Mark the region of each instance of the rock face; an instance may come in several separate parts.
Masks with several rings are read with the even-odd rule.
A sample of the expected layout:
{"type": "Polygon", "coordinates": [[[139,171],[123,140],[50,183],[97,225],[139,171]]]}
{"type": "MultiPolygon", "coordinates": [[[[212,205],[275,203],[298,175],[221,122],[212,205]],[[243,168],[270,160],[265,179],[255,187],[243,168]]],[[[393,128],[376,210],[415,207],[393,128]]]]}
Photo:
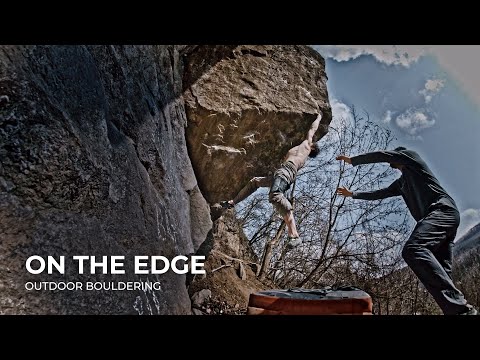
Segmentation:
{"type": "Polygon", "coordinates": [[[208,255],[205,265],[206,275],[197,275],[193,278],[188,290],[192,297],[192,311],[200,310],[207,314],[206,310],[210,308],[213,314],[245,314],[250,294],[257,291],[270,289],[276,286],[267,280],[263,282],[259,281],[256,274],[260,268],[260,261],[250,248],[247,237],[243,233],[242,226],[236,218],[233,209],[227,211],[215,221],[212,231],[199,249],[199,253],[208,255]],[[206,292],[211,296],[210,304],[202,304],[195,300],[201,291],[206,292]]]}
{"type": "Polygon", "coordinates": [[[304,140],[307,132],[319,109],[324,113],[317,139],[321,138],[326,132],[331,119],[331,110],[328,100],[324,59],[316,52],[305,46],[198,46],[189,53],[184,76],[184,94],[188,119],[187,137],[189,152],[201,191],[210,204],[223,200],[233,198],[248,180],[255,176],[263,176],[275,170],[281,163],[288,149],[304,140]]]}
{"type": "Polygon", "coordinates": [[[0,52],[0,165],[0,313],[83,314],[189,314],[191,308],[184,277],[171,272],[161,275],[134,275],[133,255],[163,255],[171,259],[174,255],[194,253],[205,238],[212,225],[208,206],[198,188],[187,152],[184,131],[187,120],[181,95],[182,78],[181,46],[1,46],[0,52]],[[160,281],[162,289],[157,291],[25,291],[25,281],[148,281],[160,281]],[[126,275],[78,275],[72,255],[125,256],[126,275]],[[32,255],[65,257],[66,275],[30,275],[25,269],[25,260],[32,255]]]}
{"type": "MultiPolygon", "coordinates": [[[[274,170],[290,146],[295,145],[303,139],[319,108],[324,112],[320,136],[325,133],[331,118],[323,59],[310,48],[302,46],[0,46],[0,314],[191,314],[187,276],[170,272],[160,275],[134,275],[133,257],[137,255],[162,255],[168,258],[197,252],[208,254],[212,246],[211,240],[223,236],[222,224],[216,223],[213,232],[208,203],[232,197],[250,177],[274,170]],[[157,281],[162,285],[160,290],[108,291],[26,291],[26,281],[43,282],[96,282],[157,281]],[[78,274],[74,255],[125,257],[125,275],[93,274],[78,274]],[[65,274],[29,274],[25,268],[26,259],[32,255],[60,257],[65,255],[65,274]]],[[[243,247],[237,248],[232,236],[225,244],[237,256],[247,256],[243,247]]],[[[252,270],[247,265],[244,278],[252,279],[252,270]]]]}

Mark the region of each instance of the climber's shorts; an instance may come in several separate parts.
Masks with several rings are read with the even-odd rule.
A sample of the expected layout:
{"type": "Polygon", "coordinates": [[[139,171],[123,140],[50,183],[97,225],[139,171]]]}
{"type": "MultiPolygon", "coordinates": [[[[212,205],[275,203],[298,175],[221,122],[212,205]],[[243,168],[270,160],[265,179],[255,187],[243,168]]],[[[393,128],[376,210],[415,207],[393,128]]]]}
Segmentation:
{"type": "Polygon", "coordinates": [[[290,211],[293,209],[292,205],[289,200],[285,197],[285,193],[289,188],[291,183],[294,181],[297,171],[295,164],[287,160],[275,173],[273,183],[270,190],[269,196],[269,200],[272,204],[277,212],[283,217],[290,211]]]}

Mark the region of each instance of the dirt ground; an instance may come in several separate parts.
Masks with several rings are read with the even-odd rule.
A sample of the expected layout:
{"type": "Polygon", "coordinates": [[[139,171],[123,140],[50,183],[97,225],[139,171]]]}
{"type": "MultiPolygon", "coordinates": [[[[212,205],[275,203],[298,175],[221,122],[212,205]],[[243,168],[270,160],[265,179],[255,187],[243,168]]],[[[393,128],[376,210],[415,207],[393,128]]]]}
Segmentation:
{"type": "Polygon", "coordinates": [[[212,293],[211,298],[204,303],[201,307],[195,307],[199,310],[207,314],[245,314],[248,304],[250,294],[258,291],[271,289],[274,285],[261,282],[257,279],[253,270],[256,266],[244,265],[245,275],[243,281],[240,276],[240,261],[230,260],[221,255],[223,253],[212,253],[205,264],[205,269],[208,274],[201,279],[199,274],[194,280],[189,289],[190,296],[203,289],[209,289],[212,293]]]}
{"type": "Polygon", "coordinates": [[[249,248],[248,241],[234,216],[233,210],[229,210],[225,215],[215,220],[211,238],[205,242],[210,243],[205,253],[207,257],[205,264],[206,275],[195,275],[188,289],[191,298],[198,291],[205,289],[211,290],[211,297],[207,299],[200,305],[191,304],[196,314],[217,315],[240,315],[246,313],[250,294],[259,291],[275,288],[275,285],[268,281],[261,282],[255,275],[259,267],[260,262],[249,248]]]}

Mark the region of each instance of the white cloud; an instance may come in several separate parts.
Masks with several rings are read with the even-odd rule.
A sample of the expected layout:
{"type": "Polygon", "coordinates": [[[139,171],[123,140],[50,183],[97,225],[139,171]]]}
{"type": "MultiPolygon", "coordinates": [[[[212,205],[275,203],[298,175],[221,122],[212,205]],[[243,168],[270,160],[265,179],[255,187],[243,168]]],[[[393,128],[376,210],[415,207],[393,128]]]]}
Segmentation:
{"type": "Polygon", "coordinates": [[[425,85],[425,90],[435,93],[436,93],[442,89],[444,85],[444,80],[440,79],[428,79],[425,85]]]}
{"type": "Polygon", "coordinates": [[[401,46],[389,45],[315,45],[311,46],[325,57],[334,59],[337,61],[347,61],[357,58],[362,55],[372,55],[378,61],[390,65],[394,64],[407,67],[424,55],[431,55],[435,57],[439,63],[461,86],[472,99],[480,106],[480,71],[478,71],[478,65],[480,62],[480,45],[403,45],[401,46]]]}
{"type": "Polygon", "coordinates": [[[480,209],[476,209],[470,208],[461,213],[460,216],[461,222],[460,220],[460,225],[457,232],[457,238],[461,237],[463,235],[472,227],[480,222],[480,209]]]}
{"type": "Polygon", "coordinates": [[[425,129],[432,127],[435,123],[435,119],[431,119],[426,115],[424,110],[411,108],[407,110],[403,113],[396,117],[395,122],[398,127],[402,130],[408,134],[412,136],[417,136],[419,132],[425,129]]]}
{"type": "Polygon", "coordinates": [[[333,99],[330,103],[331,105],[333,118],[336,119],[352,120],[353,118],[352,112],[350,107],[342,102],[336,99],[333,99]]]}
{"type": "Polygon", "coordinates": [[[387,110],[382,120],[385,123],[390,123],[392,119],[392,113],[393,115],[392,111],[388,110],[387,110]]]}
{"type": "Polygon", "coordinates": [[[425,84],[424,89],[420,90],[419,93],[423,95],[425,99],[425,103],[427,104],[431,101],[432,97],[436,94],[444,87],[445,81],[446,80],[438,79],[428,79],[425,84]]]}
{"type": "MultiPolygon", "coordinates": [[[[423,130],[432,127],[435,123],[435,119],[431,119],[426,113],[425,109],[416,109],[410,108],[395,118],[395,122],[398,127],[409,135],[410,135],[413,140],[422,140],[422,137],[418,133],[423,130]]],[[[418,92],[424,96],[426,105],[431,101],[432,97],[440,91],[444,86],[446,80],[438,79],[428,79],[425,84],[423,89],[418,92]]],[[[383,123],[390,123],[392,119],[393,114],[391,110],[387,110],[383,117],[383,123]]]]}
{"type": "Polygon", "coordinates": [[[313,48],[317,50],[322,56],[333,59],[337,61],[348,61],[357,58],[362,55],[372,55],[380,62],[390,65],[401,65],[407,67],[412,63],[418,60],[418,58],[426,53],[428,46],[423,45],[314,45],[313,48]]]}
{"type": "MultiPolygon", "coordinates": [[[[330,102],[332,110],[333,117],[330,125],[330,129],[335,129],[341,132],[345,128],[346,128],[348,124],[353,122],[353,117],[352,110],[349,106],[342,102],[337,99],[332,99],[330,102]]],[[[336,138],[338,136],[338,132],[334,132],[330,131],[329,133],[336,138]]]]}

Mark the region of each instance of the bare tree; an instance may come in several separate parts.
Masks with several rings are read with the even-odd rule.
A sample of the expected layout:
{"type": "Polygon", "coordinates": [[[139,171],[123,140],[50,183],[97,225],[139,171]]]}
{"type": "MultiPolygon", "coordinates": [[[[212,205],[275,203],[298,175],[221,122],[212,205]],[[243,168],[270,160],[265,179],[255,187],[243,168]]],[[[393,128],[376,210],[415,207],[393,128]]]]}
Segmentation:
{"type": "MultiPolygon", "coordinates": [[[[334,158],[340,154],[354,155],[366,152],[391,148],[395,139],[389,130],[374,123],[367,114],[360,115],[353,109],[350,117],[333,120],[328,134],[320,140],[321,155],[307,163],[297,176],[294,196],[295,202],[294,212],[303,244],[294,250],[286,251],[286,235],[281,229],[281,221],[277,218],[268,202],[267,189],[259,191],[244,202],[236,215],[242,220],[246,233],[254,250],[259,255],[267,255],[269,260],[262,272],[282,288],[299,287],[314,287],[343,283],[360,284],[384,301],[391,301],[392,296],[374,285],[381,279],[385,279],[404,265],[401,258],[401,247],[409,233],[413,223],[401,198],[392,198],[373,201],[355,201],[337,195],[335,190],[340,184],[355,190],[360,190],[383,187],[391,183],[399,174],[387,166],[373,164],[360,167],[346,167],[334,158]]],[[[417,292],[417,301],[410,304],[416,308],[421,293],[417,292]]]]}
{"type": "Polygon", "coordinates": [[[471,304],[478,308],[480,307],[480,247],[477,247],[469,250],[455,259],[454,265],[453,267],[454,279],[457,279],[456,284],[471,304]]]}
{"type": "Polygon", "coordinates": [[[346,168],[335,159],[336,155],[345,153],[353,155],[391,147],[394,139],[390,131],[379,126],[369,119],[368,114],[361,116],[352,108],[352,117],[345,119],[337,119],[322,142],[322,156],[319,162],[312,162],[298,178],[298,183],[296,215],[304,237],[308,244],[296,253],[292,253],[291,257],[301,257],[296,262],[295,271],[288,270],[286,286],[294,286],[310,287],[333,282],[341,282],[339,266],[355,272],[367,272],[379,277],[386,266],[397,266],[401,244],[410,228],[410,221],[406,208],[401,199],[395,198],[380,200],[373,202],[356,202],[344,197],[338,197],[335,190],[340,185],[359,190],[375,187],[382,187],[393,181],[397,176],[390,167],[369,165],[365,167],[346,168]]]}

